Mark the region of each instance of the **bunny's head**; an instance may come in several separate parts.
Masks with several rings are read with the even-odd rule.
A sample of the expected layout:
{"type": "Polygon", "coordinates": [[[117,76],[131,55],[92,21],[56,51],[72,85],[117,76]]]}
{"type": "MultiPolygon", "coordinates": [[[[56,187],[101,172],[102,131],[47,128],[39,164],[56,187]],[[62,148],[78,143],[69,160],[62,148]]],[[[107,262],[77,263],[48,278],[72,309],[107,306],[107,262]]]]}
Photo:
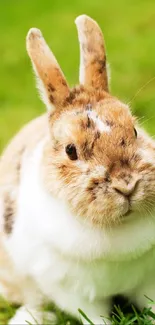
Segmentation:
{"type": "Polygon", "coordinates": [[[94,225],[101,227],[113,226],[119,222],[123,222],[131,218],[148,217],[154,206],[155,196],[155,147],[153,141],[137,126],[128,106],[109,94],[105,48],[102,33],[98,25],[89,17],[82,15],[76,19],[80,45],[80,86],[70,89],[54,56],[47,45],[40,31],[32,28],[27,35],[27,49],[37,76],[42,97],[49,111],[49,123],[50,137],[45,147],[42,167],[44,183],[51,194],[65,201],[74,215],[89,221],[94,225]]]}

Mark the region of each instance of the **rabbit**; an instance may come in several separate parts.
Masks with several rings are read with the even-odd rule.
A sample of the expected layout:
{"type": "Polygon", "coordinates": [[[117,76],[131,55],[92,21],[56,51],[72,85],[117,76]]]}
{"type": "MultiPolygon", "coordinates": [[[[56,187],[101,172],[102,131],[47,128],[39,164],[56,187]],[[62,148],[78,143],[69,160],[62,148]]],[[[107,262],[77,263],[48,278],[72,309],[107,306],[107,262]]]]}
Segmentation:
{"type": "Polygon", "coordinates": [[[66,80],[53,54],[46,43],[40,31],[33,27],[27,34],[27,49],[37,80],[37,84],[41,97],[47,108],[46,113],[32,121],[22,129],[8,145],[1,157],[0,168],[0,294],[11,302],[18,302],[21,306],[8,324],[35,324],[34,318],[41,323],[43,315],[41,311],[42,303],[51,301],[63,311],[88,324],[89,323],[79,312],[80,308],[94,324],[108,324],[114,295],[123,295],[142,308],[148,306],[149,302],[145,295],[154,300],[155,294],[155,144],[151,137],[140,128],[128,105],[110,94],[104,39],[100,28],[94,20],[84,14],[76,18],[80,50],[80,85],[70,89],[66,80]]]}

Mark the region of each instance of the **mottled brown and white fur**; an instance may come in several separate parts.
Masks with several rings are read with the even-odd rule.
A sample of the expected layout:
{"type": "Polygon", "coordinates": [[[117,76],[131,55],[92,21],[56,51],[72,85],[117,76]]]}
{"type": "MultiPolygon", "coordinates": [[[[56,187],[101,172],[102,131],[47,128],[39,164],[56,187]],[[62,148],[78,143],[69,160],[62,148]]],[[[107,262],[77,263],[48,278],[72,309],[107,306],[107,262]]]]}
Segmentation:
{"type": "Polygon", "coordinates": [[[41,315],[39,311],[44,300],[52,301],[62,309],[78,318],[78,308],[82,309],[95,324],[103,324],[100,315],[104,316],[104,323],[110,314],[112,297],[117,294],[121,294],[136,302],[140,308],[148,305],[145,295],[155,300],[155,144],[151,138],[140,129],[130,111],[129,107],[110,95],[108,88],[105,48],[102,33],[97,23],[83,14],[76,19],[80,45],[81,62],[80,67],[80,85],[70,90],[55,58],[38,29],[30,29],[27,38],[27,49],[37,76],[39,89],[42,97],[48,109],[47,113],[28,124],[12,141],[2,155],[0,162],[0,291],[9,301],[17,301],[23,305],[9,324],[24,324],[25,320],[33,322],[30,312],[41,321],[41,315]]]}

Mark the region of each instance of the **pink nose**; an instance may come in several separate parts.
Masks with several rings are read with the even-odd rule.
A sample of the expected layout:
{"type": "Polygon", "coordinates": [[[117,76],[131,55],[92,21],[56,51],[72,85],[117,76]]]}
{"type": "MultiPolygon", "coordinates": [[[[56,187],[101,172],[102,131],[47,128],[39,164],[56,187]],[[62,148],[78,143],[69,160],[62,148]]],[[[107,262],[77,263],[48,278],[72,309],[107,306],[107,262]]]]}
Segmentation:
{"type": "Polygon", "coordinates": [[[138,179],[136,179],[129,182],[131,183],[127,184],[124,180],[114,180],[112,184],[113,189],[114,189],[121,194],[125,196],[128,196],[132,194],[133,193],[138,182],[138,179]]]}

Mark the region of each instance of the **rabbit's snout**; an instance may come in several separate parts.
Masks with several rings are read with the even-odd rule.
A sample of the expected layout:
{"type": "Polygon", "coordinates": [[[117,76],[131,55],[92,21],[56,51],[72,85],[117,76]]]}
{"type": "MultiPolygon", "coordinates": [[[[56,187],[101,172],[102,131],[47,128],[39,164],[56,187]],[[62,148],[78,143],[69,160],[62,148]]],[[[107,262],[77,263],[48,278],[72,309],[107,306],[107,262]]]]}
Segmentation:
{"type": "Polygon", "coordinates": [[[131,180],[130,181],[126,181],[126,179],[122,179],[120,180],[114,179],[112,183],[112,188],[115,189],[116,192],[123,195],[127,197],[131,196],[134,192],[138,184],[139,180],[138,178],[131,178],[131,180]]]}

